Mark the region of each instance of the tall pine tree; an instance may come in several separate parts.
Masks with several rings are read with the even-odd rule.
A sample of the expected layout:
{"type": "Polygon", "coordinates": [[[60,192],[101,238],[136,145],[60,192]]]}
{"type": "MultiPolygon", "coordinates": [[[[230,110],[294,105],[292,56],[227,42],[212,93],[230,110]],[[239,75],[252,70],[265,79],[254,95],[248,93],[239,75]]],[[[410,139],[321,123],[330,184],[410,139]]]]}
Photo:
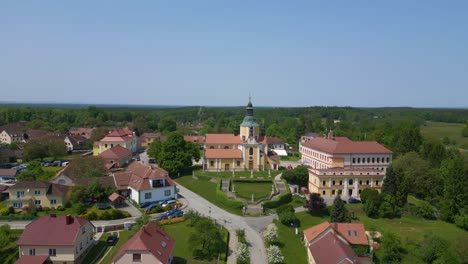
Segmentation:
{"type": "Polygon", "coordinates": [[[339,195],[337,195],[334,200],[333,205],[330,211],[331,222],[341,223],[345,222],[349,222],[349,218],[347,209],[345,208],[345,204],[344,202],[339,195]]]}

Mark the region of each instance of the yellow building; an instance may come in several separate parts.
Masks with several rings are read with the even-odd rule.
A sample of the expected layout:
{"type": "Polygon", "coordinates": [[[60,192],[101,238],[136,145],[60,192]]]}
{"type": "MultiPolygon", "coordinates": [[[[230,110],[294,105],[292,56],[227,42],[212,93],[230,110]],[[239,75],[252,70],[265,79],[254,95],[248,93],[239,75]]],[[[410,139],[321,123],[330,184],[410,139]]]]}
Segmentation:
{"type": "Polygon", "coordinates": [[[131,150],[134,154],[137,150],[137,143],[138,139],[136,135],[130,130],[126,128],[121,129],[115,129],[112,131],[99,141],[94,142],[93,149],[93,155],[96,156],[100,154],[106,150],[115,146],[121,146],[131,150]]]}
{"type": "Polygon", "coordinates": [[[47,207],[53,207],[64,206],[67,200],[67,195],[69,191],[69,187],[67,186],[53,183],[36,181],[23,181],[17,183],[9,188],[9,196],[8,205],[13,207],[15,210],[20,211],[27,208],[29,209],[41,206],[42,208],[47,207]]]}
{"type": "Polygon", "coordinates": [[[301,154],[301,160],[305,165],[309,166],[309,191],[327,197],[332,197],[339,194],[346,198],[355,197],[359,197],[362,190],[366,188],[372,188],[380,191],[385,177],[386,169],[390,164],[392,157],[392,152],[377,142],[373,141],[354,142],[345,137],[336,137],[330,132],[327,137],[303,138],[299,145],[299,150],[301,154]]]}
{"type": "Polygon", "coordinates": [[[93,246],[95,242],[93,238],[94,226],[88,220],[70,215],[64,216],[58,216],[52,214],[49,216],[43,216],[28,224],[17,243],[19,247],[19,253],[20,257],[17,263],[43,263],[47,261],[46,263],[75,264],[83,263],[83,259],[93,246]]]}
{"type": "Polygon", "coordinates": [[[233,134],[207,134],[205,138],[205,147],[203,169],[209,171],[228,171],[253,170],[258,171],[271,169],[278,170],[279,157],[269,149],[268,138],[261,132],[259,124],[257,123],[253,113],[253,106],[250,99],[246,109],[246,114],[240,126],[239,135],[233,134]]]}

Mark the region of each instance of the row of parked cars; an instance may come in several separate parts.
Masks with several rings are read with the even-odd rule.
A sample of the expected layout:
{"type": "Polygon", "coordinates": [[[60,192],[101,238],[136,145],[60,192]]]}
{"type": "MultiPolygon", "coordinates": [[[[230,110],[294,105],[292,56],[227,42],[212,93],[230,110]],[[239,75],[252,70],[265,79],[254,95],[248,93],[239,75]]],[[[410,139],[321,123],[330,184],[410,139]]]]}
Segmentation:
{"type": "Polygon", "coordinates": [[[156,217],[156,220],[163,220],[170,219],[178,217],[182,217],[184,215],[184,211],[183,211],[178,208],[175,208],[161,214],[156,217]]]}
{"type": "Polygon", "coordinates": [[[41,166],[46,167],[54,166],[57,167],[64,167],[68,165],[69,163],[69,161],[63,161],[58,160],[54,161],[44,161],[40,163],[41,166]]]}
{"type": "Polygon", "coordinates": [[[176,200],[172,199],[167,199],[169,200],[162,200],[158,202],[147,202],[140,204],[140,208],[144,209],[145,210],[150,210],[158,206],[159,205],[163,207],[168,207],[166,206],[174,205],[176,204],[176,200]]]}

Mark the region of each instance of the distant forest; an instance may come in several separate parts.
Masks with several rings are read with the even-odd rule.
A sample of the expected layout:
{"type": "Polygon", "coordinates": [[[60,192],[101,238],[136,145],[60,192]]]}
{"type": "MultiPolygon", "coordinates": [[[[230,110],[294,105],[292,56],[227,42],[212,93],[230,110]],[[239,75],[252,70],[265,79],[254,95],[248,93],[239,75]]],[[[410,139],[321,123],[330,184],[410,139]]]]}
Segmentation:
{"type": "MultiPolygon", "coordinates": [[[[29,128],[42,129],[61,133],[65,133],[72,127],[107,127],[126,126],[136,129],[140,134],[145,132],[154,131],[165,133],[176,130],[184,134],[229,133],[236,132],[245,114],[245,107],[161,107],[93,106],[81,107],[77,105],[57,105],[53,106],[37,105],[5,105],[0,107],[0,126],[10,122],[29,121],[29,128]],[[202,123],[202,128],[196,126],[202,123]]],[[[288,108],[256,107],[254,112],[258,122],[264,126],[267,135],[275,136],[292,145],[297,145],[300,136],[308,132],[325,133],[329,130],[333,130],[337,136],[346,136],[354,140],[376,140],[391,148],[395,139],[391,134],[396,130],[402,131],[403,127],[418,127],[429,121],[468,124],[468,109],[433,109],[411,108],[363,108],[341,107],[306,107],[288,108]]]]}

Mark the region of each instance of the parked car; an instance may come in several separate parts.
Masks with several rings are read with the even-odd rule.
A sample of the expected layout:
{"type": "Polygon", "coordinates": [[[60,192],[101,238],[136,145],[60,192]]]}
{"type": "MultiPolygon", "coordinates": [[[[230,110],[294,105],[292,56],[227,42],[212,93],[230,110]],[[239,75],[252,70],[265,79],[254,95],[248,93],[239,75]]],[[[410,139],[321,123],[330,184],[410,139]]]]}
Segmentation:
{"type": "Polygon", "coordinates": [[[156,220],[160,221],[158,220],[163,220],[168,219],[168,218],[167,214],[161,214],[157,216],[156,219],[156,220]]]}
{"type": "Polygon", "coordinates": [[[111,235],[107,238],[106,243],[109,246],[114,246],[116,243],[118,239],[117,235],[111,235]]]}
{"type": "Polygon", "coordinates": [[[67,167],[65,166],[69,165],[70,162],[66,161],[61,164],[62,167],[67,167]]]}
{"type": "Polygon", "coordinates": [[[98,209],[103,210],[110,208],[110,203],[106,202],[98,202],[96,206],[97,206],[98,209]]]}
{"type": "Polygon", "coordinates": [[[176,204],[176,200],[171,200],[167,201],[167,202],[162,204],[162,207],[167,207],[167,206],[176,204]]]}
{"type": "Polygon", "coordinates": [[[142,209],[144,209],[148,211],[152,210],[152,209],[157,207],[159,205],[155,203],[153,203],[148,206],[142,209]]]}
{"type": "Polygon", "coordinates": [[[182,211],[180,209],[176,208],[170,210],[164,213],[167,215],[169,215],[174,213],[178,211],[182,211]]]}
{"type": "Polygon", "coordinates": [[[358,199],[354,198],[350,198],[349,200],[348,198],[348,203],[351,204],[358,203],[362,202],[358,199]]]}
{"type": "Polygon", "coordinates": [[[140,204],[140,208],[144,208],[152,204],[154,202],[145,202],[140,204]]]}
{"type": "Polygon", "coordinates": [[[61,163],[63,162],[59,161],[53,161],[51,165],[52,166],[61,166],[61,163]]]}
{"type": "Polygon", "coordinates": [[[178,217],[182,217],[184,214],[184,212],[180,210],[175,211],[174,213],[170,214],[169,214],[166,216],[170,219],[178,217]]]}
{"type": "Polygon", "coordinates": [[[169,201],[169,199],[164,199],[166,200],[162,200],[157,203],[160,205],[162,205],[169,201]]]}

